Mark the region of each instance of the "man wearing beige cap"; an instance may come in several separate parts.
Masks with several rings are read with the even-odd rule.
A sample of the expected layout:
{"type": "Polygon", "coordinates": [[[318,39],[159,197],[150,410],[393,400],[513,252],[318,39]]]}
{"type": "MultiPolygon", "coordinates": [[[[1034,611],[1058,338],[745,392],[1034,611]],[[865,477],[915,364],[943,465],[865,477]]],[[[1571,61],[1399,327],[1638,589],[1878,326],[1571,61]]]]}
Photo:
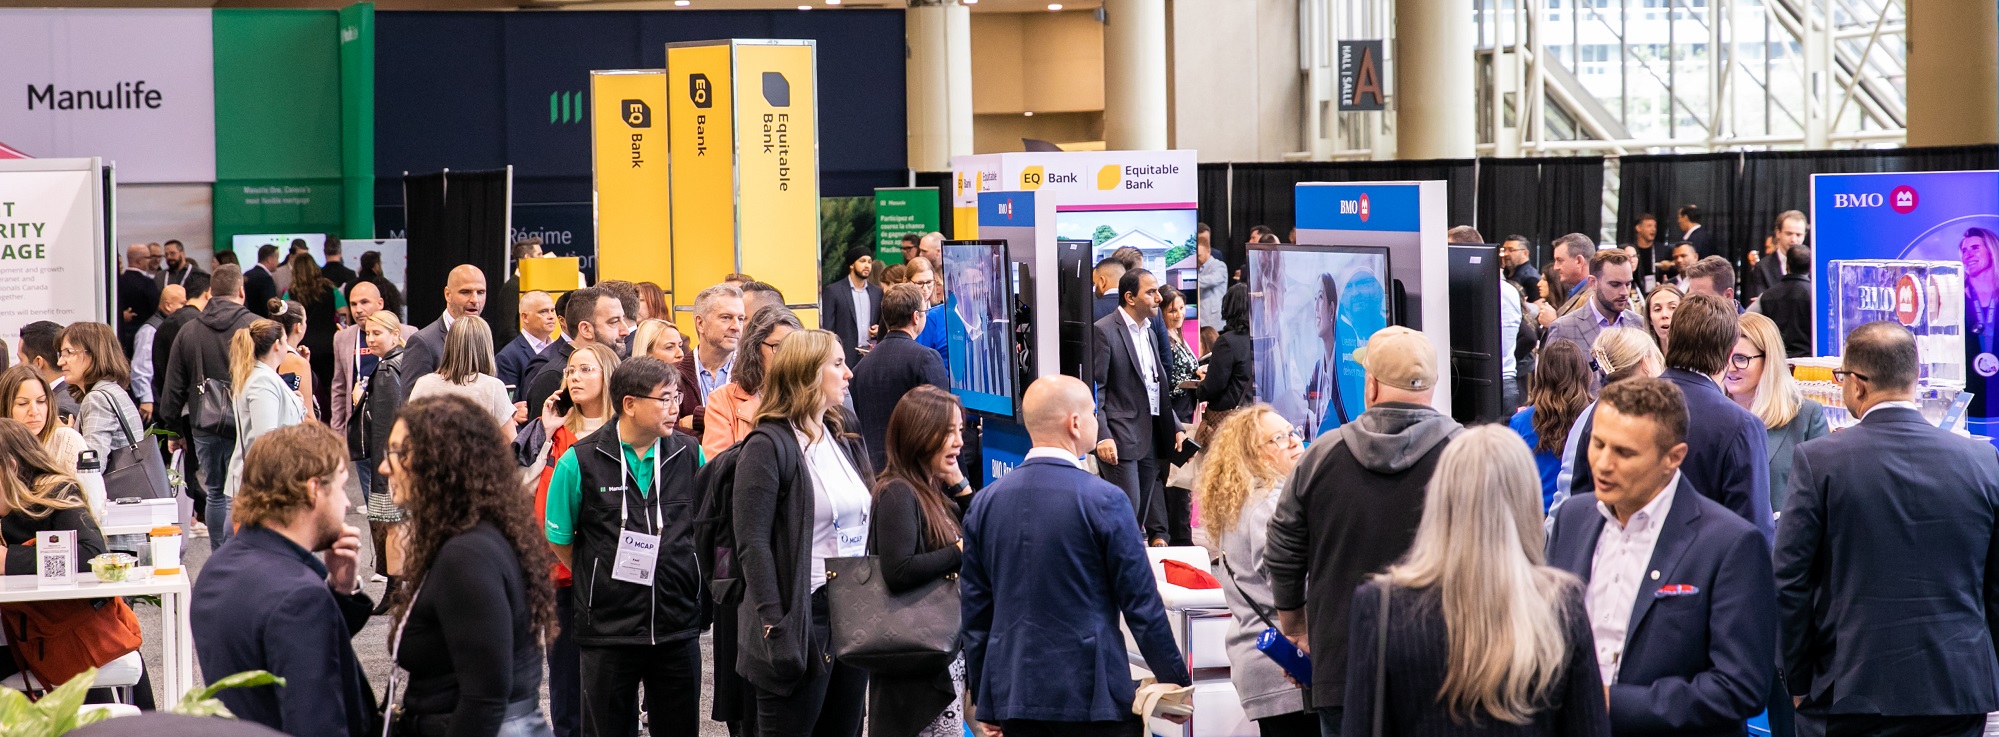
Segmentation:
{"type": "Polygon", "coordinates": [[[1347,668],[1348,611],[1353,590],[1370,574],[1382,570],[1407,552],[1422,514],[1425,488],[1444,446],[1463,426],[1431,406],[1437,381],[1436,347],[1424,333],[1392,325],[1376,332],[1354,356],[1365,367],[1365,411],[1352,421],[1321,435],[1287,480],[1268,532],[1266,563],[1282,633],[1310,653],[1314,672],[1311,698],[1327,735],[1339,735],[1347,668]]]}

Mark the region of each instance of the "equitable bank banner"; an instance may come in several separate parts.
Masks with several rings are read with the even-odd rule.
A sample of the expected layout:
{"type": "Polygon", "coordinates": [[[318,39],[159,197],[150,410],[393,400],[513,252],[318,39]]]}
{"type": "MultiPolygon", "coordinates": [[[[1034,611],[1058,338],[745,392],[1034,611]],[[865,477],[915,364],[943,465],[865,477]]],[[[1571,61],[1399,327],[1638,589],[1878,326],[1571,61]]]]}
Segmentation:
{"type": "Polygon", "coordinates": [[[100,157],[116,165],[120,183],[207,182],[216,180],[215,89],[212,44],[212,12],[207,9],[0,9],[0,142],[37,158],[100,157]]]}

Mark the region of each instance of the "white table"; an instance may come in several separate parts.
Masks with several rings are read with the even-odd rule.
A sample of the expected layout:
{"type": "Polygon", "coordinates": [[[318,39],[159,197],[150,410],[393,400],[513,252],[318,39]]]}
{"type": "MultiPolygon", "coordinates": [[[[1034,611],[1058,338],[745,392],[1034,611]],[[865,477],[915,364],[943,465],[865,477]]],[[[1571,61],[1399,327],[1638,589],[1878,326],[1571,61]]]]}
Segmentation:
{"type": "MultiPolygon", "coordinates": [[[[167,704],[174,703],[195,686],[194,652],[189,614],[191,595],[190,581],[184,569],[181,573],[116,583],[101,583],[88,571],[79,574],[77,585],[39,588],[35,575],[0,575],[0,604],[40,601],[157,595],[161,600],[163,672],[159,674],[167,704]]],[[[150,572],[151,568],[139,568],[134,570],[150,572]]]]}

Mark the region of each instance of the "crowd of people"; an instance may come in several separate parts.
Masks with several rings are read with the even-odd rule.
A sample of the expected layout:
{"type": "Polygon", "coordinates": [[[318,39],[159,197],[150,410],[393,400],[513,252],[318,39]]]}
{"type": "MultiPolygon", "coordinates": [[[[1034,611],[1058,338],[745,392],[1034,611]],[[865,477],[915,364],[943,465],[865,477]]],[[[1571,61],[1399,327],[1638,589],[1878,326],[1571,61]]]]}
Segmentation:
{"type": "MultiPolygon", "coordinates": [[[[177,243],[127,251],[116,323],[28,324],[0,381],[0,561],[10,574],[33,571],[33,555],[5,555],[45,531],[76,529],[80,561],[106,548],[81,489],[79,465],[163,436],[212,550],[195,579],[190,619],[203,675],[271,670],[285,685],[226,690],[220,697],[237,717],[302,737],[530,735],[690,735],[713,719],[736,735],[874,737],[1141,735],[1133,657],[1166,686],[1191,684],[1146,547],[1207,546],[1231,616],[1225,644],[1238,703],[1263,735],[1727,735],[1764,713],[1777,734],[1977,734],[1998,703],[1999,451],[1929,425],[1915,406],[1916,340],[1892,322],[1854,329],[1836,375],[1856,426],[1831,434],[1823,407],[1798,395],[1786,359],[1802,346],[1782,293],[1811,272],[1801,214],[1786,213],[1745,313],[1731,265],[1711,255],[1661,267],[1648,293],[1635,275],[1652,248],[1602,248],[1578,233],[1555,239],[1552,263],[1530,267],[1526,238],[1501,243],[1508,417],[1469,428],[1434,407],[1443,373],[1431,335],[1391,325],[1365,341],[1363,412],[1313,439],[1256,396],[1250,295],[1199,231],[1193,295],[1162,284],[1134,250],[1097,263],[1091,376],[1040,376],[1022,390],[1018,420],[1032,443],[1018,467],[987,484],[973,462],[980,425],[951,391],[938,234],[910,236],[896,265],[856,250],[817,298],[817,329],[776,288],[739,273],[688,297],[685,336],[658,284],[607,280],[561,293],[489,294],[487,273],[461,265],[443,279],[444,312],[416,328],[371,253],[349,272],[334,239],[316,256],[267,246],[249,271],[221,258],[202,271],[177,243]],[[857,658],[847,642],[877,627],[838,622],[842,565],[871,557],[884,596],[951,588],[955,644],[939,652],[857,658]],[[352,640],[376,616],[390,622],[391,675],[371,682],[352,640]],[[369,530],[347,523],[358,498],[369,530]],[[1266,653],[1288,646],[1310,667],[1266,653]]],[[[14,646],[0,668],[37,669],[36,653],[14,646]]],[[[75,616],[124,622],[123,602],[75,616]]],[[[1682,209],[1682,235],[1698,234],[1698,208],[1682,209]]]]}

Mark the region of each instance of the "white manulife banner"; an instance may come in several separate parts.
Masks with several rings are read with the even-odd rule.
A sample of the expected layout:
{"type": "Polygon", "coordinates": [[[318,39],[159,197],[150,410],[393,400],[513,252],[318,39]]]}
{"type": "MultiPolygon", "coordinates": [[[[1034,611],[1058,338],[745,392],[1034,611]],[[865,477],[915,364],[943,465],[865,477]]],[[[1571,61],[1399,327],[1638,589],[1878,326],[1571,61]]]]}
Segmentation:
{"type": "Polygon", "coordinates": [[[0,9],[0,142],[36,158],[99,157],[116,166],[120,183],[211,182],[215,180],[215,105],[211,9],[0,9]]]}
{"type": "MultiPolygon", "coordinates": [[[[90,170],[23,171],[0,168],[0,338],[16,346],[21,326],[44,319],[64,325],[80,321],[107,321],[103,263],[104,241],[99,235],[95,193],[99,187],[97,174],[90,170]]],[[[13,166],[44,165],[54,162],[10,162],[13,166]]]]}

